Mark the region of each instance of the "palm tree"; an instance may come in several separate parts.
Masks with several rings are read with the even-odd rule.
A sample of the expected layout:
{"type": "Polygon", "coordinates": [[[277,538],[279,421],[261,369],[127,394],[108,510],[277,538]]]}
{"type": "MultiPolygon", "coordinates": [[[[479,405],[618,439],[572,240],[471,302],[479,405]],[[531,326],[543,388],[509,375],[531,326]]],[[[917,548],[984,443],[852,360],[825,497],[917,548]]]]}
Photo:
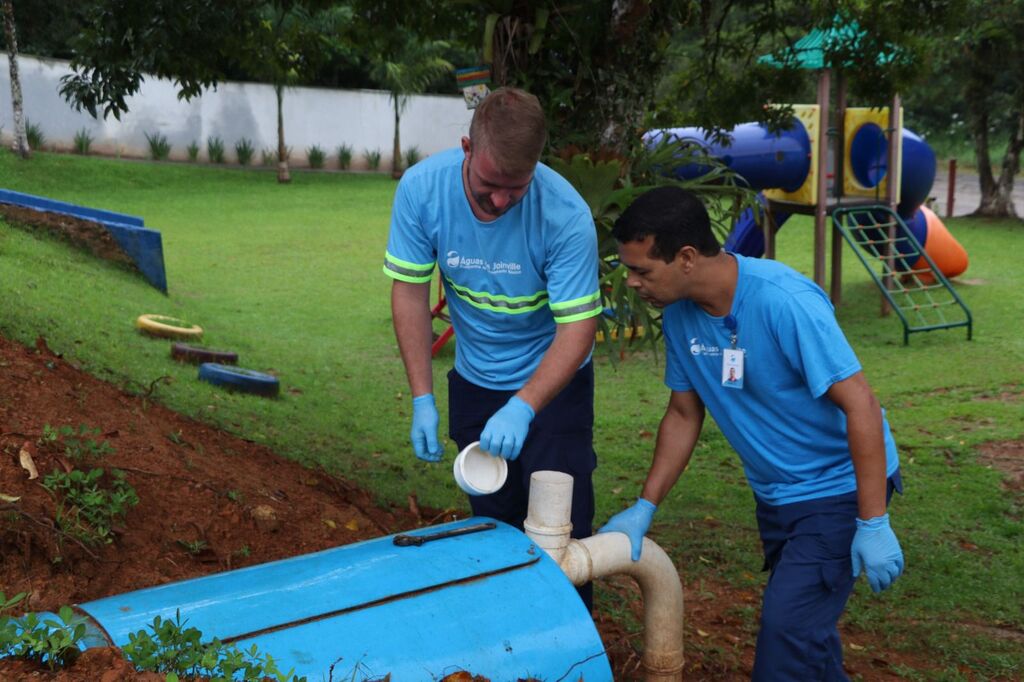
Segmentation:
{"type": "Polygon", "coordinates": [[[389,91],[394,113],[394,129],[392,163],[392,177],[396,179],[402,175],[401,163],[400,119],[411,95],[421,93],[436,80],[453,70],[453,66],[440,55],[450,47],[446,41],[424,40],[407,33],[404,40],[397,41],[397,47],[389,54],[380,53],[373,60],[371,75],[389,91]]]}
{"type": "Polygon", "coordinates": [[[14,17],[12,0],[3,0],[3,8],[5,33],[9,63],[13,110],[14,126],[14,133],[13,150],[20,156],[27,159],[30,155],[30,149],[27,139],[20,80],[17,58],[17,50],[16,29],[14,17]]]}

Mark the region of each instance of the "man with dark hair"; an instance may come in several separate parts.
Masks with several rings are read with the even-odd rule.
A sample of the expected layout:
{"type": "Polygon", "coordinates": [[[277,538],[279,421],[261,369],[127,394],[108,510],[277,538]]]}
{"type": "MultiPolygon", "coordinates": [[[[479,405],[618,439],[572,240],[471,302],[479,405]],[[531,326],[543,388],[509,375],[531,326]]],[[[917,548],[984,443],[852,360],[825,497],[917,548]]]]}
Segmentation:
{"type": "Polygon", "coordinates": [[[722,250],[713,236],[707,212],[698,197],[678,187],[662,187],[640,196],[619,218],[613,230],[622,263],[629,269],[627,282],[645,301],[662,309],[666,356],[665,382],[672,392],[659,428],[652,463],[637,504],[614,516],[599,532],[623,532],[630,537],[635,561],[656,509],[687,466],[700,433],[706,408],[740,457],[756,502],[756,514],[769,577],[765,587],[753,679],[766,681],[845,680],[837,622],[862,569],[875,593],[887,588],[903,571],[903,552],[889,524],[887,505],[893,491],[902,491],[896,449],[885,416],[837,322],[829,299],[813,282],[779,262],[739,256],[722,250]]]}
{"type": "Polygon", "coordinates": [[[597,459],[592,446],[594,373],[590,359],[598,316],[603,311],[599,293],[596,231],[589,207],[566,180],[539,161],[547,137],[543,112],[536,97],[515,88],[501,88],[489,94],[475,111],[468,136],[462,138],[461,148],[439,153],[411,167],[400,181],[394,202],[384,272],[393,279],[392,308],[394,327],[413,396],[412,441],[417,458],[436,463],[444,451],[437,438],[439,417],[432,394],[430,284],[435,263],[440,269],[457,341],[454,369],[449,372],[449,435],[461,449],[478,439],[484,449],[509,461],[506,485],[493,495],[469,497],[474,514],[493,517],[521,527],[526,516],[529,478],[535,470],[556,470],[574,476],[572,520],[574,537],[590,536],[594,508],[592,478],[597,459]]]}

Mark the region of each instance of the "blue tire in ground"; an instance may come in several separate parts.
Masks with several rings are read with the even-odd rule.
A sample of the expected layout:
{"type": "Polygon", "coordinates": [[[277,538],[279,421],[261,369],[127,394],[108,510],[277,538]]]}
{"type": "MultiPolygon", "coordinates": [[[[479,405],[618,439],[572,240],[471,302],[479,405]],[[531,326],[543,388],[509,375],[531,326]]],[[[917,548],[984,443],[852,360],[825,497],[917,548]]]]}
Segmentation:
{"type": "Polygon", "coordinates": [[[202,363],[199,368],[198,378],[203,381],[230,389],[263,396],[275,396],[279,394],[280,386],[277,377],[252,370],[215,363],[202,363]]]}

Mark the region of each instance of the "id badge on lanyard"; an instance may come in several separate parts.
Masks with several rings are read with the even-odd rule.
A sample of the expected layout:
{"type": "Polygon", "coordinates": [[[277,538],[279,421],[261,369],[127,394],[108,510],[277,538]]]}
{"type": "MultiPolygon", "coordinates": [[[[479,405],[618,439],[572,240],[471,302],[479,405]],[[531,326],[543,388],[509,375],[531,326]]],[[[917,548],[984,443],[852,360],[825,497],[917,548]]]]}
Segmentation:
{"type": "Polygon", "coordinates": [[[737,323],[735,317],[730,314],[724,319],[724,323],[730,334],[730,348],[724,350],[722,368],[722,386],[734,389],[742,389],[744,380],[744,351],[737,348],[737,323]]]}

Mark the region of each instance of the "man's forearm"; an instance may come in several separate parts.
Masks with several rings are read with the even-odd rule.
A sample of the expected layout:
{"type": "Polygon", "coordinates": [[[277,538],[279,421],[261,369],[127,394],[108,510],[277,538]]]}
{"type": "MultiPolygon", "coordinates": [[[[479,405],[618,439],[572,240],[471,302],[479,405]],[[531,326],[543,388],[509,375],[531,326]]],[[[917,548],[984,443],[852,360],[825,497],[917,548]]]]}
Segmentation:
{"type": "Polygon", "coordinates": [[[685,469],[691,457],[702,427],[702,418],[694,414],[688,415],[674,410],[670,407],[660,423],[654,452],[653,461],[640,496],[656,505],[661,503],[685,469]]]}
{"type": "Polygon", "coordinates": [[[516,395],[530,405],[535,413],[540,411],[569,383],[592,348],[597,325],[595,317],[558,325],[555,337],[536,370],[526,384],[516,395]]]}
{"type": "Polygon", "coordinates": [[[395,281],[392,290],[392,314],[395,333],[413,397],[433,392],[433,381],[431,365],[431,352],[432,330],[429,303],[430,288],[428,284],[413,284],[395,281]]]}

